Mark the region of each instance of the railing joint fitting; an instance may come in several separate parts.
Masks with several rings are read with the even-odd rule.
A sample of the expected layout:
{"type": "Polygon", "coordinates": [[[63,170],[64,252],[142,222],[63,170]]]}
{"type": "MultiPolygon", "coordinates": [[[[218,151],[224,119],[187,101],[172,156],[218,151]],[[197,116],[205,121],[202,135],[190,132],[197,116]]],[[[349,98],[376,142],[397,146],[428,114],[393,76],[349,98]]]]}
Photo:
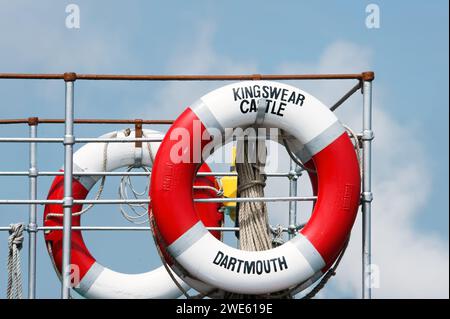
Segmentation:
{"type": "Polygon", "coordinates": [[[26,228],[27,232],[32,233],[37,233],[38,231],[38,225],[35,223],[29,223],[26,228]]]}
{"type": "Polygon", "coordinates": [[[292,224],[287,227],[287,232],[290,234],[295,234],[298,230],[299,226],[294,224],[292,224]]]}
{"type": "Polygon", "coordinates": [[[64,197],[63,200],[63,207],[72,207],[74,202],[74,198],[72,197],[64,197]]]}
{"type": "Polygon", "coordinates": [[[289,171],[288,176],[289,180],[294,181],[296,181],[301,173],[299,173],[294,169],[293,169],[289,171]]]}
{"type": "Polygon", "coordinates": [[[29,117],[28,120],[28,125],[31,126],[37,126],[39,123],[39,118],[37,117],[29,117]]]}
{"type": "Polygon", "coordinates": [[[63,78],[65,82],[75,82],[77,78],[77,74],[74,72],[67,72],[63,74],[63,78]]]}
{"type": "Polygon", "coordinates": [[[373,201],[373,193],[371,192],[362,192],[361,197],[361,201],[364,203],[369,203],[373,201]]]}
{"type": "Polygon", "coordinates": [[[75,139],[74,135],[66,135],[68,134],[64,135],[64,137],[63,144],[66,145],[74,145],[75,143],[75,139]]]}
{"type": "Polygon", "coordinates": [[[361,139],[363,141],[369,141],[373,140],[375,136],[374,137],[374,132],[371,130],[365,130],[362,132],[361,139]]]}
{"type": "Polygon", "coordinates": [[[366,82],[372,82],[375,78],[375,73],[372,71],[367,71],[362,73],[362,80],[366,82]]]}
{"type": "Polygon", "coordinates": [[[37,177],[38,175],[38,169],[34,167],[33,167],[29,169],[29,173],[28,176],[31,177],[37,177]]]}

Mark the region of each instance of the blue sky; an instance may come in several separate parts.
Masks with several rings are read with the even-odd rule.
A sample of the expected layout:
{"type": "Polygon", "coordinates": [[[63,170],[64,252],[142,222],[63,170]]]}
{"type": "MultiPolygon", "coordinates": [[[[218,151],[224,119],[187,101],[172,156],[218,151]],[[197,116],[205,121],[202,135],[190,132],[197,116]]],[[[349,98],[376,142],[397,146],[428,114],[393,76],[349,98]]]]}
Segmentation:
{"type": "MultiPolygon", "coordinates": [[[[125,2],[93,1],[8,1],[0,0],[0,72],[54,72],[156,74],[194,73],[203,74],[226,73],[260,73],[359,72],[370,68],[376,72],[374,87],[374,129],[376,134],[374,160],[374,262],[380,264],[381,286],[374,294],[378,297],[448,297],[448,162],[448,104],[448,1],[281,1],[275,2],[243,1],[129,1],[125,2]],[[70,3],[78,4],[81,11],[81,29],[65,28],[65,6],[70,3]],[[368,3],[378,3],[381,14],[381,28],[367,29],[365,8],[368,3]],[[426,267],[434,268],[432,279],[426,267]]],[[[111,118],[174,118],[190,103],[221,83],[177,83],[83,82],[76,82],[76,116],[80,118],[106,117],[111,118]]],[[[0,80],[0,118],[33,117],[63,117],[63,82],[0,80]]],[[[116,270],[134,272],[143,271],[158,264],[154,254],[149,234],[101,234],[87,234],[86,241],[96,257],[116,270]],[[116,253],[103,247],[112,242],[116,253]],[[130,250],[130,244],[140,242],[130,250]]],[[[340,273],[321,297],[359,297],[358,238],[357,223],[352,247],[340,273]]],[[[59,297],[59,285],[43,245],[42,233],[39,237],[38,270],[38,297],[59,297]]],[[[292,82],[331,105],[352,83],[292,82]]],[[[3,156],[0,170],[26,170],[28,164],[27,145],[0,145],[3,156]]],[[[39,170],[55,170],[63,164],[62,148],[55,145],[39,145],[39,170]]],[[[0,183],[1,198],[26,198],[28,191],[26,178],[2,177],[0,183]]],[[[86,225],[124,224],[115,207],[101,207],[83,221],[86,225]]],[[[0,226],[27,220],[27,207],[0,206],[0,226]]],[[[338,114],[342,120],[358,128],[361,97],[357,94],[338,114]]],[[[6,278],[7,234],[3,232],[0,236],[0,275],[0,297],[4,297],[6,278]]],[[[97,136],[118,128],[114,126],[77,126],[76,136],[97,136]]],[[[0,127],[0,136],[23,136],[27,134],[27,126],[0,127]]],[[[62,133],[63,127],[39,126],[41,136],[56,136],[62,133]]],[[[44,198],[51,182],[49,178],[40,178],[39,197],[44,198]]],[[[111,179],[104,198],[116,196],[117,180],[111,179]]],[[[268,192],[276,193],[277,187],[269,185],[268,192]]],[[[23,251],[23,264],[26,265],[26,246],[23,251]]]]}

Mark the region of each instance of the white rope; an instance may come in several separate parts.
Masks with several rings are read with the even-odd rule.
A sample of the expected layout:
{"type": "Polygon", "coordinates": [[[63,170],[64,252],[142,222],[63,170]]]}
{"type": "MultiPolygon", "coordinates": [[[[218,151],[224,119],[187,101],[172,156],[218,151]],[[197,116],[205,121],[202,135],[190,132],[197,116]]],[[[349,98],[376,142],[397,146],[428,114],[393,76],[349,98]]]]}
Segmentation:
{"type": "Polygon", "coordinates": [[[210,190],[215,192],[218,197],[224,196],[223,195],[223,191],[222,187],[218,188],[211,186],[205,185],[201,185],[195,186],[194,184],[193,189],[196,190],[210,190]]]}
{"type": "MultiPolygon", "coordinates": [[[[145,224],[149,222],[149,216],[148,218],[149,209],[149,205],[144,203],[136,204],[130,203],[125,204],[131,209],[131,213],[127,212],[124,207],[124,203],[119,205],[120,211],[123,217],[130,222],[137,225],[145,224]],[[140,209],[144,210],[141,212],[137,211],[140,209]]],[[[149,192],[150,182],[151,179],[149,177],[145,189],[141,192],[137,191],[133,185],[131,180],[131,176],[122,176],[119,186],[118,193],[120,199],[128,200],[130,197],[128,193],[128,189],[130,189],[134,199],[139,199],[143,196],[147,197],[149,192]]],[[[154,160],[154,155],[151,149],[151,145],[148,141],[146,144],[150,160],[152,164],[154,160]]],[[[150,168],[143,166],[139,167],[146,172],[151,172],[150,168]]],[[[131,171],[136,166],[130,166],[127,168],[127,172],[131,171]]],[[[147,137],[144,131],[143,133],[143,137],[147,137]]]]}
{"type": "MultiPolygon", "coordinates": [[[[138,225],[148,223],[148,204],[142,203],[135,204],[131,203],[126,204],[131,210],[131,214],[124,209],[124,204],[119,204],[120,211],[123,217],[130,222],[138,225]],[[143,209],[142,213],[138,211],[138,208],[143,209]],[[143,218],[143,220],[138,220],[143,218]]],[[[148,178],[148,182],[143,192],[136,191],[131,180],[130,176],[122,176],[118,191],[119,198],[128,200],[130,198],[128,194],[128,187],[131,191],[134,199],[139,199],[140,196],[148,195],[148,192],[150,184],[150,178],[148,178]]],[[[131,171],[135,167],[131,166],[127,168],[127,172],[131,171]]],[[[140,167],[147,172],[151,171],[146,167],[140,167]]]]}
{"type": "Polygon", "coordinates": [[[8,272],[7,295],[7,299],[22,299],[22,280],[20,258],[20,251],[22,247],[24,236],[23,237],[24,224],[20,223],[16,224],[10,224],[8,243],[9,254],[8,255],[8,272]]]}
{"type": "Polygon", "coordinates": [[[357,157],[358,163],[359,163],[360,173],[361,179],[363,176],[363,170],[361,152],[361,148],[359,142],[359,140],[357,134],[348,126],[344,124],[343,125],[343,126],[347,131],[351,137],[353,141],[353,143],[357,157]]]}

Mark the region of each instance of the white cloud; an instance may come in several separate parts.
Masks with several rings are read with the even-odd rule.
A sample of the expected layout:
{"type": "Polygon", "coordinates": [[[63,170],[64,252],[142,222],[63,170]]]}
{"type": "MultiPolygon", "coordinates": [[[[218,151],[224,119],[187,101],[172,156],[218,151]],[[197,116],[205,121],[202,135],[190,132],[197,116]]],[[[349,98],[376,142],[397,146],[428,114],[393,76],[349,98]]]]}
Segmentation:
{"type": "MultiPolygon", "coordinates": [[[[406,124],[401,124],[383,107],[384,92],[379,82],[374,83],[374,129],[376,133],[374,144],[373,173],[373,188],[375,196],[372,215],[373,261],[380,269],[380,288],[374,290],[374,298],[397,298],[448,297],[448,242],[438,236],[421,230],[414,221],[418,214],[428,214],[426,205],[432,183],[430,176],[425,173],[426,157],[422,147],[414,137],[419,133],[406,124]]],[[[213,35],[211,24],[206,24],[201,30],[197,42],[179,52],[174,57],[168,71],[192,73],[215,73],[252,72],[256,69],[254,64],[240,64],[214,51],[212,43],[213,35]]],[[[280,63],[279,71],[289,73],[298,73],[312,72],[318,73],[357,72],[370,69],[373,52],[369,49],[350,42],[339,41],[330,45],[318,60],[308,64],[291,61],[280,63]]],[[[319,297],[359,297],[361,289],[361,226],[358,218],[348,250],[336,277],[331,280],[328,288],[319,297]]],[[[166,86],[159,97],[160,104],[170,109],[173,116],[174,106],[186,105],[186,102],[195,100],[210,89],[221,85],[203,83],[192,85],[172,83],[166,86]]],[[[333,103],[353,84],[343,81],[313,82],[311,83],[299,82],[291,83],[305,89],[316,95],[327,104],[333,103]]],[[[357,130],[361,130],[361,98],[356,93],[337,113],[341,120],[357,130]]],[[[288,188],[286,181],[272,180],[267,189],[267,195],[286,194],[288,188]]],[[[286,221],[288,217],[281,217],[286,210],[286,205],[281,206],[271,205],[272,220],[277,222],[286,221]]],[[[287,160],[284,156],[280,156],[281,165],[286,169],[287,160]]],[[[184,110],[184,106],[177,110],[184,110]]]]}
{"type": "MultiPolygon", "coordinates": [[[[375,298],[448,298],[449,291],[448,280],[449,263],[448,242],[432,233],[423,231],[416,225],[415,218],[420,214],[428,214],[432,217],[426,206],[432,187],[431,175],[426,173],[427,157],[422,146],[415,137],[419,134],[414,127],[404,123],[400,124],[384,107],[385,94],[382,86],[375,80],[374,85],[374,99],[373,122],[376,137],[373,146],[373,188],[375,199],[373,203],[372,220],[372,262],[380,268],[380,288],[373,290],[375,298]]],[[[352,43],[336,42],[327,48],[316,65],[307,67],[309,71],[326,73],[339,72],[359,72],[370,69],[370,62],[374,52],[352,43]]],[[[326,290],[322,297],[360,296],[361,286],[361,221],[359,217],[353,231],[351,243],[335,278],[330,281],[330,286],[334,289],[326,290]]],[[[360,98],[353,98],[338,111],[339,119],[357,129],[361,129],[360,98]]],[[[335,101],[350,85],[341,83],[331,85],[314,83],[310,88],[318,97],[329,104],[335,101]]],[[[298,65],[292,64],[284,64],[283,69],[288,72],[295,72],[298,65]]]]}

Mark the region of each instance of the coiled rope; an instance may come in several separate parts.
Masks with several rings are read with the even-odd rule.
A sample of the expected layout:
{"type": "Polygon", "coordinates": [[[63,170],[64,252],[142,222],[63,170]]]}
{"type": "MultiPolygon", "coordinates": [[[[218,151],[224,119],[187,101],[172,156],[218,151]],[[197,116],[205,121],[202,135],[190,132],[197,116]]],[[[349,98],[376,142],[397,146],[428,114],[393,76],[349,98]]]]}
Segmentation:
{"type": "Polygon", "coordinates": [[[8,273],[7,294],[7,299],[22,299],[22,279],[20,257],[20,251],[22,247],[24,236],[23,237],[24,224],[20,223],[15,224],[10,224],[8,243],[9,254],[8,255],[8,273]]]}
{"type": "MultiPolygon", "coordinates": [[[[120,204],[120,211],[123,217],[128,221],[134,224],[140,225],[148,223],[148,204],[142,203],[127,203],[126,206],[129,207],[132,213],[126,212],[124,204],[120,204]],[[139,213],[138,209],[143,210],[139,213]]],[[[150,179],[149,177],[145,189],[141,192],[137,191],[134,186],[131,180],[131,176],[129,175],[127,176],[122,176],[118,191],[119,198],[128,200],[130,197],[128,193],[128,189],[130,189],[134,199],[139,199],[139,198],[148,194],[148,190],[150,186],[150,179]]],[[[140,168],[146,172],[151,172],[148,168],[144,166],[140,168]]],[[[134,167],[132,166],[127,167],[127,172],[131,171],[134,167]]]]}

